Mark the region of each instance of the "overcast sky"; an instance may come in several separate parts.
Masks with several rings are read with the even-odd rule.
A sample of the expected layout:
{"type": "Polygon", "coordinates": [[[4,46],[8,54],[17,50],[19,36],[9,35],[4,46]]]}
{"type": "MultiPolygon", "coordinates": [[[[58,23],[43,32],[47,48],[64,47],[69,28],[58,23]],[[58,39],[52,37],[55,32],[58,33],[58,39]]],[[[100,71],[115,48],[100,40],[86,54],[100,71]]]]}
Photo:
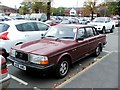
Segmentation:
{"type": "MultiPolygon", "coordinates": [[[[52,6],[55,7],[82,7],[85,0],[53,0],[52,6]]],[[[20,3],[24,0],[0,0],[3,6],[4,5],[8,6],[14,8],[15,8],[15,5],[18,9],[20,5],[20,3]]],[[[104,0],[98,0],[99,3],[104,0]]]]}

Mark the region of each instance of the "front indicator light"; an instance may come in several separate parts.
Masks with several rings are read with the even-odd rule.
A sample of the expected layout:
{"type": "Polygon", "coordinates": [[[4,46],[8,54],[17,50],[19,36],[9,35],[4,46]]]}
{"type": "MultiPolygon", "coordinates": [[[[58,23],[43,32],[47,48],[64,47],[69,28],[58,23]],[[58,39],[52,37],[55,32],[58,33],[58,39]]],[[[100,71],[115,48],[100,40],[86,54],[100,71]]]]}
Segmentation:
{"type": "Polygon", "coordinates": [[[41,60],[40,63],[41,64],[45,65],[50,63],[47,61],[49,60],[41,60]]]}

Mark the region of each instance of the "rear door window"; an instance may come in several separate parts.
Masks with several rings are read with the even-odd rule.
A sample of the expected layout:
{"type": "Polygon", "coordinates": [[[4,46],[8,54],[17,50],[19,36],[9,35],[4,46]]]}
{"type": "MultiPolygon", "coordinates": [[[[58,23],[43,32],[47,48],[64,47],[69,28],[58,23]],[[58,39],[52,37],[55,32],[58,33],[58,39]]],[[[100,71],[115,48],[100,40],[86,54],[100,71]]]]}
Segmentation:
{"type": "Polygon", "coordinates": [[[0,33],[8,30],[9,26],[8,24],[0,23],[0,33]]]}
{"type": "Polygon", "coordinates": [[[35,26],[34,28],[34,23],[32,22],[29,22],[25,23],[16,25],[16,28],[20,31],[36,31],[35,26]]]}
{"type": "Polygon", "coordinates": [[[93,29],[91,27],[87,27],[86,30],[88,38],[89,37],[93,37],[94,35],[93,29]]]}

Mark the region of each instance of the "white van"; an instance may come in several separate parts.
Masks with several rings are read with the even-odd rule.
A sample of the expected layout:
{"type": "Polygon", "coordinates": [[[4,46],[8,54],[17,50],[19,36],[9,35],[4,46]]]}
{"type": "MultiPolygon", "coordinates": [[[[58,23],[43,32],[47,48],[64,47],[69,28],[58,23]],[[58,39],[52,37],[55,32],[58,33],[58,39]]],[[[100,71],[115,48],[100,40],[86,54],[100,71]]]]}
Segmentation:
{"type": "Polygon", "coordinates": [[[30,17],[31,20],[43,21],[43,22],[47,20],[47,15],[44,13],[32,13],[30,17]]]}

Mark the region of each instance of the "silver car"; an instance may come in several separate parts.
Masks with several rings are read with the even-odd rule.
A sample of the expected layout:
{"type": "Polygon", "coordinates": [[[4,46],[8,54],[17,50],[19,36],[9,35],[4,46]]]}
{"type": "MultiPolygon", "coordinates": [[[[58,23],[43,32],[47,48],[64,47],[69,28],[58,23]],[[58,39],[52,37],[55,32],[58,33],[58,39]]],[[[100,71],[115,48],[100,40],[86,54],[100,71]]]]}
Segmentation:
{"type": "Polygon", "coordinates": [[[0,56],[0,90],[6,90],[9,85],[11,77],[10,76],[8,73],[8,68],[7,67],[5,58],[1,55],[0,56]]]}

